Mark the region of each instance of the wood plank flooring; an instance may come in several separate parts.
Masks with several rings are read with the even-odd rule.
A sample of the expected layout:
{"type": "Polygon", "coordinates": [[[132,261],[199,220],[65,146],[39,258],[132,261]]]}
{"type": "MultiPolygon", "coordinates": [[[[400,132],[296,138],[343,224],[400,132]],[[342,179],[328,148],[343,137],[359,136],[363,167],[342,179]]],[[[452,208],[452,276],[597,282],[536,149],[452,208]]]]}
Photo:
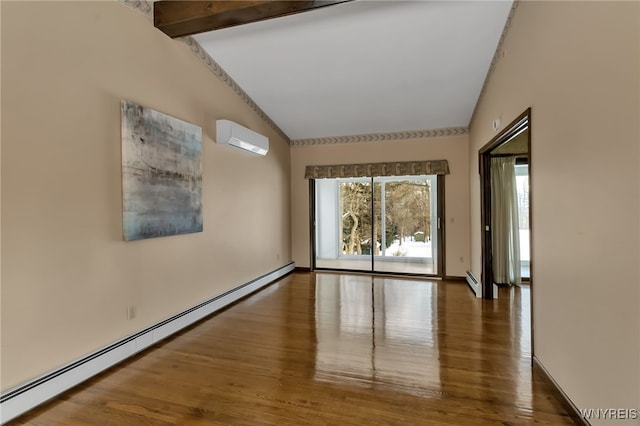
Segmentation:
{"type": "Polygon", "coordinates": [[[248,298],[169,339],[15,420],[11,425],[341,425],[526,425],[531,424],[568,425],[574,424],[544,382],[530,372],[529,292],[527,287],[501,290],[500,299],[493,301],[476,300],[464,283],[444,282],[334,274],[294,273],[248,298]]]}

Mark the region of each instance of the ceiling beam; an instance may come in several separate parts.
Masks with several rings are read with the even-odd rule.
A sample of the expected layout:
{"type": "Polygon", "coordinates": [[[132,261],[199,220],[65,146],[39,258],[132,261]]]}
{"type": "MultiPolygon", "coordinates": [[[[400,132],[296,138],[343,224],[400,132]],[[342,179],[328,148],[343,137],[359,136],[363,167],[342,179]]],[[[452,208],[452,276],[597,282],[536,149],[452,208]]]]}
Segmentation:
{"type": "Polygon", "coordinates": [[[177,0],[163,0],[154,2],[154,26],[172,38],[176,38],[259,21],[313,10],[319,8],[350,1],[348,0],[293,1],[289,0],[237,1],[199,1],[177,0]]]}

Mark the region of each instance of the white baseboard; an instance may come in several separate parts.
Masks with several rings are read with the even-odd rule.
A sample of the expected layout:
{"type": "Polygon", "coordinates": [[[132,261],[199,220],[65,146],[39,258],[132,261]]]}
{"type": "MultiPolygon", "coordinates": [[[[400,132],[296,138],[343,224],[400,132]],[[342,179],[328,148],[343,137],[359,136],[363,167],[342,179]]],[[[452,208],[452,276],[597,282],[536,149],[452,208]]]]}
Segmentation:
{"type": "Polygon", "coordinates": [[[157,324],[114,343],[24,384],[9,390],[0,395],[0,423],[3,424],[13,419],[97,374],[128,358],[180,330],[259,289],[294,270],[296,265],[292,262],[269,273],[250,281],[157,324]]]}
{"type": "Polygon", "coordinates": [[[475,294],[477,299],[478,298],[482,298],[482,286],[481,284],[473,274],[471,271],[467,271],[466,274],[466,280],[469,286],[475,294]]]}
{"type": "Polygon", "coordinates": [[[538,374],[552,389],[553,394],[563,407],[576,425],[591,426],[591,424],[585,416],[580,411],[577,407],[560,386],[549,372],[542,364],[535,355],[532,358],[532,370],[534,374],[538,374]]]}

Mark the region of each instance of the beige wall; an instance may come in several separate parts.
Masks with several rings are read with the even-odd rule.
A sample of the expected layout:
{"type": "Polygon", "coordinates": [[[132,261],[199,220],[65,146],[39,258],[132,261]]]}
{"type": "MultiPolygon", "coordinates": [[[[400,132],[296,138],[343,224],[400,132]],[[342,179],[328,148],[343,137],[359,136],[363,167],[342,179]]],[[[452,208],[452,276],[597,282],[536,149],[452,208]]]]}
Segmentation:
{"type": "Polygon", "coordinates": [[[289,148],[240,98],[208,71],[186,46],[163,35],[142,15],[116,2],[2,2],[2,216],[2,389],[6,389],[88,353],[287,263],[291,260],[289,148]],[[120,99],[128,99],[203,127],[203,233],[128,242],[122,240],[121,198],[120,99]],[[265,158],[252,157],[215,144],[215,119],[228,118],[269,136],[272,149],[265,158]],[[125,319],[128,305],[137,305],[137,319],[125,319]]]}
{"type": "MultiPolygon", "coordinates": [[[[491,129],[492,120],[501,117],[503,125],[510,122],[528,107],[532,107],[531,152],[533,223],[533,286],[535,354],[578,408],[637,408],[640,397],[639,386],[640,354],[639,329],[639,205],[640,163],[639,147],[640,87],[639,26],[640,2],[520,2],[504,45],[505,55],[499,61],[482,98],[471,126],[469,163],[471,196],[472,271],[479,276],[481,271],[479,182],[476,158],[478,150],[496,134],[491,129]]],[[[619,420],[614,424],[628,424],[619,420]]]]}
{"type": "Polygon", "coordinates": [[[448,160],[451,172],[445,179],[446,251],[446,274],[453,276],[465,276],[469,262],[469,213],[468,202],[469,196],[468,181],[468,136],[462,136],[379,142],[324,145],[297,147],[291,148],[292,239],[293,258],[297,266],[310,267],[309,215],[309,190],[308,182],[304,177],[305,165],[322,165],[393,161],[432,160],[444,159],[448,160]]]}

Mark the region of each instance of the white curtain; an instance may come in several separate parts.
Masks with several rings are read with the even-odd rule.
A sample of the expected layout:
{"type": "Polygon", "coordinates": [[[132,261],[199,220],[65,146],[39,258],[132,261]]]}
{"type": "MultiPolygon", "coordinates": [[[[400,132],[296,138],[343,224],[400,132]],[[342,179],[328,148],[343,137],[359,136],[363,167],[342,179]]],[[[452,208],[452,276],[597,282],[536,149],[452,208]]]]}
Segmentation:
{"type": "Polygon", "coordinates": [[[504,284],[521,284],[521,275],[519,229],[516,179],[515,172],[515,157],[492,157],[491,162],[492,224],[493,266],[494,282],[504,284]]]}

